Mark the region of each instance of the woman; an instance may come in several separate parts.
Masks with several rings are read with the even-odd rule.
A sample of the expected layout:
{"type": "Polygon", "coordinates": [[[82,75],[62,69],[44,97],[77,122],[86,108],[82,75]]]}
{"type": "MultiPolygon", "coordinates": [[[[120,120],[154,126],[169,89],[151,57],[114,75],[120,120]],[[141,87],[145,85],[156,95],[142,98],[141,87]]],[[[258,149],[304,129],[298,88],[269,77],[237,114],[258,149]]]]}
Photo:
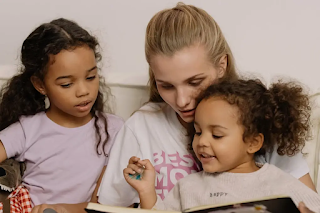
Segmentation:
{"type": "MultiPolygon", "coordinates": [[[[150,87],[150,97],[149,102],[130,117],[118,134],[110,156],[109,163],[100,187],[99,202],[106,205],[129,206],[140,201],[138,195],[126,182],[121,171],[126,167],[131,156],[136,156],[142,159],[149,159],[153,164],[157,172],[156,185],[156,194],[163,199],[179,179],[191,173],[199,171],[199,168],[190,151],[190,140],[187,135],[187,129],[192,125],[196,103],[195,98],[200,91],[212,83],[222,79],[232,80],[237,78],[232,53],[219,27],[212,17],[202,9],[192,6],[179,3],[176,7],[158,12],[150,21],[147,27],[145,46],[146,58],[149,65],[150,87]]],[[[266,161],[293,175],[315,191],[314,186],[308,173],[308,166],[300,154],[293,157],[279,156],[276,149],[272,153],[268,153],[261,161],[266,161]]]]}

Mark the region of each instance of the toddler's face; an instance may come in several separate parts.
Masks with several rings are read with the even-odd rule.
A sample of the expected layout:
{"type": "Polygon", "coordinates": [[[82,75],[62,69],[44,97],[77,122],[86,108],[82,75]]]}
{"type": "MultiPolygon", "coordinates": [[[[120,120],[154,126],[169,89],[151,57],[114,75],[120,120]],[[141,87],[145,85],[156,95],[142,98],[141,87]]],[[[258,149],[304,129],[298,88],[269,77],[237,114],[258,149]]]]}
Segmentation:
{"type": "Polygon", "coordinates": [[[193,148],[197,157],[202,164],[204,171],[211,173],[228,171],[231,172],[241,172],[241,165],[248,161],[252,160],[252,155],[248,154],[249,145],[243,141],[243,135],[244,131],[243,126],[239,124],[238,120],[239,116],[237,107],[231,105],[220,98],[216,97],[201,101],[196,110],[195,117],[195,127],[196,133],[193,142],[193,148]]]}

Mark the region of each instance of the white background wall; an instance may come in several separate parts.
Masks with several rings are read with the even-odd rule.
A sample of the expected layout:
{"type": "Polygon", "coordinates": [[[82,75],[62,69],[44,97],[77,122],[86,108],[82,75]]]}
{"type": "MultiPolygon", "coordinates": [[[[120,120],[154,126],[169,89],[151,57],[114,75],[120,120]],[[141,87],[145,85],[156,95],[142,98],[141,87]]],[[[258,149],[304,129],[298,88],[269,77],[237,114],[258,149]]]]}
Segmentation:
{"type": "MultiPolygon", "coordinates": [[[[239,70],[259,73],[267,80],[276,75],[288,75],[298,79],[305,83],[314,90],[320,90],[320,70],[319,66],[320,58],[320,1],[316,0],[212,0],[187,0],[183,2],[194,4],[206,10],[214,17],[221,27],[234,53],[239,70]]],[[[129,79],[132,84],[132,78],[128,73],[142,77],[142,84],[147,80],[147,66],[144,55],[144,35],[146,26],[151,17],[158,11],[176,4],[177,0],[49,0],[0,0],[0,65],[19,65],[18,56],[21,44],[28,34],[36,27],[43,22],[47,22],[54,18],[63,17],[75,20],[81,25],[99,37],[104,51],[104,73],[112,73],[120,78],[129,79]]],[[[0,72],[0,76],[6,74],[0,72]]]]}

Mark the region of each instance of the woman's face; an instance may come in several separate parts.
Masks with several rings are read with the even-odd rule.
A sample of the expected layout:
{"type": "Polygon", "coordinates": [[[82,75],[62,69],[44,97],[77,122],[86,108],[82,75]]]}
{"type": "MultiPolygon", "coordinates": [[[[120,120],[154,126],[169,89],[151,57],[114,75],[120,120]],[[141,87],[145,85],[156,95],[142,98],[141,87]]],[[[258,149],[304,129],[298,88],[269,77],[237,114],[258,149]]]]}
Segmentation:
{"type": "Polygon", "coordinates": [[[217,67],[212,64],[208,59],[206,49],[201,45],[192,45],[194,46],[187,47],[175,53],[173,56],[157,55],[151,58],[150,65],[155,77],[157,88],[162,99],[174,109],[179,116],[180,123],[189,123],[193,122],[196,105],[195,99],[199,92],[204,89],[217,79],[223,77],[227,64],[227,57],[223,57],[221,58],[217,67]]]}

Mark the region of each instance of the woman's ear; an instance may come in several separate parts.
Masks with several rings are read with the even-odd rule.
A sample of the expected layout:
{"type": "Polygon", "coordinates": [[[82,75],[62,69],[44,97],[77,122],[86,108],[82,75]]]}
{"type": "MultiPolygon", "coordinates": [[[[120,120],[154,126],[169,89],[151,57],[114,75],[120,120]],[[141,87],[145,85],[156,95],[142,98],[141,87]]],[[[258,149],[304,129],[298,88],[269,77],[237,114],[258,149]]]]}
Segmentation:
{"type": "Polygon", "coordinates": [[[34,76],[33,75],[30,79],[34,87],[37,91],[43,95],[46,95],[46,92],[45,87],[43,83],[38,77],[34,76]]]}
{"type": "Polygon", "coordinates": [[[257,152],[262,148],[264,140],[264,135],[260,133],[257,135],[252,137],[248,143],[247,153],[252,154],[253,154],[257,152]]]}
{"type": "Polygon", "coordinates": [[[221,57],[219,61],[218,68],[219,69],[218,72],[218,78],[222,78],[225,74],[227,67],[228,62],[228,58],[227,55],[225,55],[221,57]]]}

